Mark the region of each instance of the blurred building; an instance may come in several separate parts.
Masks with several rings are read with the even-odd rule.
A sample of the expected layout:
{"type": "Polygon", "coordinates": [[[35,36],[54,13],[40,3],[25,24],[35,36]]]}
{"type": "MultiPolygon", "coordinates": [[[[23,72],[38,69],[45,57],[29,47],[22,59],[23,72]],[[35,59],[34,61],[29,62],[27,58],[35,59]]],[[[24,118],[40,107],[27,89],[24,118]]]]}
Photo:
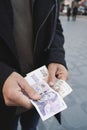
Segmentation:
{"type": "Polygon", "coordinates": [[[62,3],[63,7],[61,11],[64,11],[62,12],[66,14],[67,10],[67,6],[69,5],[72,9],[74,7],[72,6],[77,6],[78,8],[78,14],[85,15],[87,15],[87,0],[64,0],[63,5],[62,3]]]}

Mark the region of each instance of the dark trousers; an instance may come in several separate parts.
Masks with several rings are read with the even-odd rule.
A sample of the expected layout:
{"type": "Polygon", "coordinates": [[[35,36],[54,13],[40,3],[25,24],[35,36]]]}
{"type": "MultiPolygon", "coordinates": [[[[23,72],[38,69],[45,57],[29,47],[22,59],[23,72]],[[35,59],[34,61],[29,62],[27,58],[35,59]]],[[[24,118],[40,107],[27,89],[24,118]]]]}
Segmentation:
{"type": "Polygon", "coordinates": [[[0,130],[17,130],[18,125],[18,121],[20,121],[21,126],[22,130],[36,130],[36,127],[39,119],[39,115],[35,109],[31,109],[31,110],[25,112],[19,116],[15,116],[16,107],[9,107],[3,106],[3,108],[0,104],[0,130]]]}
{"type": "Polygon", "coordinates": [[[22,130],[36,130],[36,127],[38,123],[39,118],[39,114],[37,112],[35,108],[32,109],[27,111],[23,113],[19,116],[16,116],[15,119],[14,124],[14,128],[11,130],[17,130],[18,124],[18,122],[19,120],[22,130]]]}
{"type": "Polygon", "coordinates": [[[14,118],[15,116],[15,112],[16,108],[14,107],[9,107],[1,106],[0,104],[0,130],[12,130],[14,118]]]}

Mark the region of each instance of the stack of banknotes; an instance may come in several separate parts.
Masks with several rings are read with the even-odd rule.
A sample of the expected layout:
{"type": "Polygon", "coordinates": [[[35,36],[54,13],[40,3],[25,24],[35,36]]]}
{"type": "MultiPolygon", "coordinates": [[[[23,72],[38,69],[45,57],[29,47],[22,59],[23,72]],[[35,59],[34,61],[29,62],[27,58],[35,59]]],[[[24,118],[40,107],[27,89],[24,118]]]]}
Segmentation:
{"type": "Polygon", "coordinates": [[[63,99],[65,97],[72,92],[72,88],[69,85],[69,84],[62,80],[56,79],[55,77],[55,83],[53,87],[50,87],[47,82],[48,76],[49,76],[48,69],[47,70],[46,66],[43,66],[27,74],[25,78],[26,80],[29,84],[30,85],[41,95],[41,99],[37,101],[32,100],[30,99],[31,102],[34,106],[38,112],[42,120],[44,121],[54,115],[66,109],[67,107],[67,106],[63,99]]]}

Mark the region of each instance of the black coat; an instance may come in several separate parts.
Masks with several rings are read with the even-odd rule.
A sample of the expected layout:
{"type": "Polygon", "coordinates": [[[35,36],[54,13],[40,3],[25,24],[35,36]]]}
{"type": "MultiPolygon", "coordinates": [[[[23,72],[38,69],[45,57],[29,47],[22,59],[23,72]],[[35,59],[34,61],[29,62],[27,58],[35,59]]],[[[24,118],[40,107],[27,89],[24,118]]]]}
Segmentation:
{"type": "Polygon", "coordinates": [[[71,8],[69,7],[67,7],[67,16],[70,16],[71,14],[71,8]]]}
{"type": "Polygon", "coordinates": [[[78,9],[77,7],[73,7],[72,10],[72,15],[75,16],[77,15],[78,9]]]}
{"type": "MultiPolygon", "coordinates": [[[[34,0],[33,7],[33,16],[34,42],[34,63],[35,67],[34,69],[43,65],[47,65],[52,62],[64,64],[62,65],[66,66],[65,59],[65,54],[63,46],[64,42],[64,37],[62,33],[63,30],[62,29],[59,18],[59,1],[57,0],[34,0]]],[[[19,62],[16,50],[13,34],[13,13],[11,4],[10,0],[0,0],[0,101],[2,98],[2,88],[3,84],[9,75],[14,71],[21,73],[20,70],[19,62]]]]}

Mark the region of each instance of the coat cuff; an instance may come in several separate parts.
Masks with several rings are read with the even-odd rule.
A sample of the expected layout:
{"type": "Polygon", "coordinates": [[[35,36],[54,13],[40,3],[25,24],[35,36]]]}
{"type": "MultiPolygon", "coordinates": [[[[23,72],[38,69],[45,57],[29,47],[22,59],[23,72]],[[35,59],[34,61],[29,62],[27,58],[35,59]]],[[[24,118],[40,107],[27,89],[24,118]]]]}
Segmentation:
{"type": "Polygon", "coordinates": [[[2,92],[2,88],[5,81],[14,70],[15,72],[15,69],[11,68],[11,67],[6,65],[6,64],[0,62],[0,98],[3,98],[2,92]]]}

